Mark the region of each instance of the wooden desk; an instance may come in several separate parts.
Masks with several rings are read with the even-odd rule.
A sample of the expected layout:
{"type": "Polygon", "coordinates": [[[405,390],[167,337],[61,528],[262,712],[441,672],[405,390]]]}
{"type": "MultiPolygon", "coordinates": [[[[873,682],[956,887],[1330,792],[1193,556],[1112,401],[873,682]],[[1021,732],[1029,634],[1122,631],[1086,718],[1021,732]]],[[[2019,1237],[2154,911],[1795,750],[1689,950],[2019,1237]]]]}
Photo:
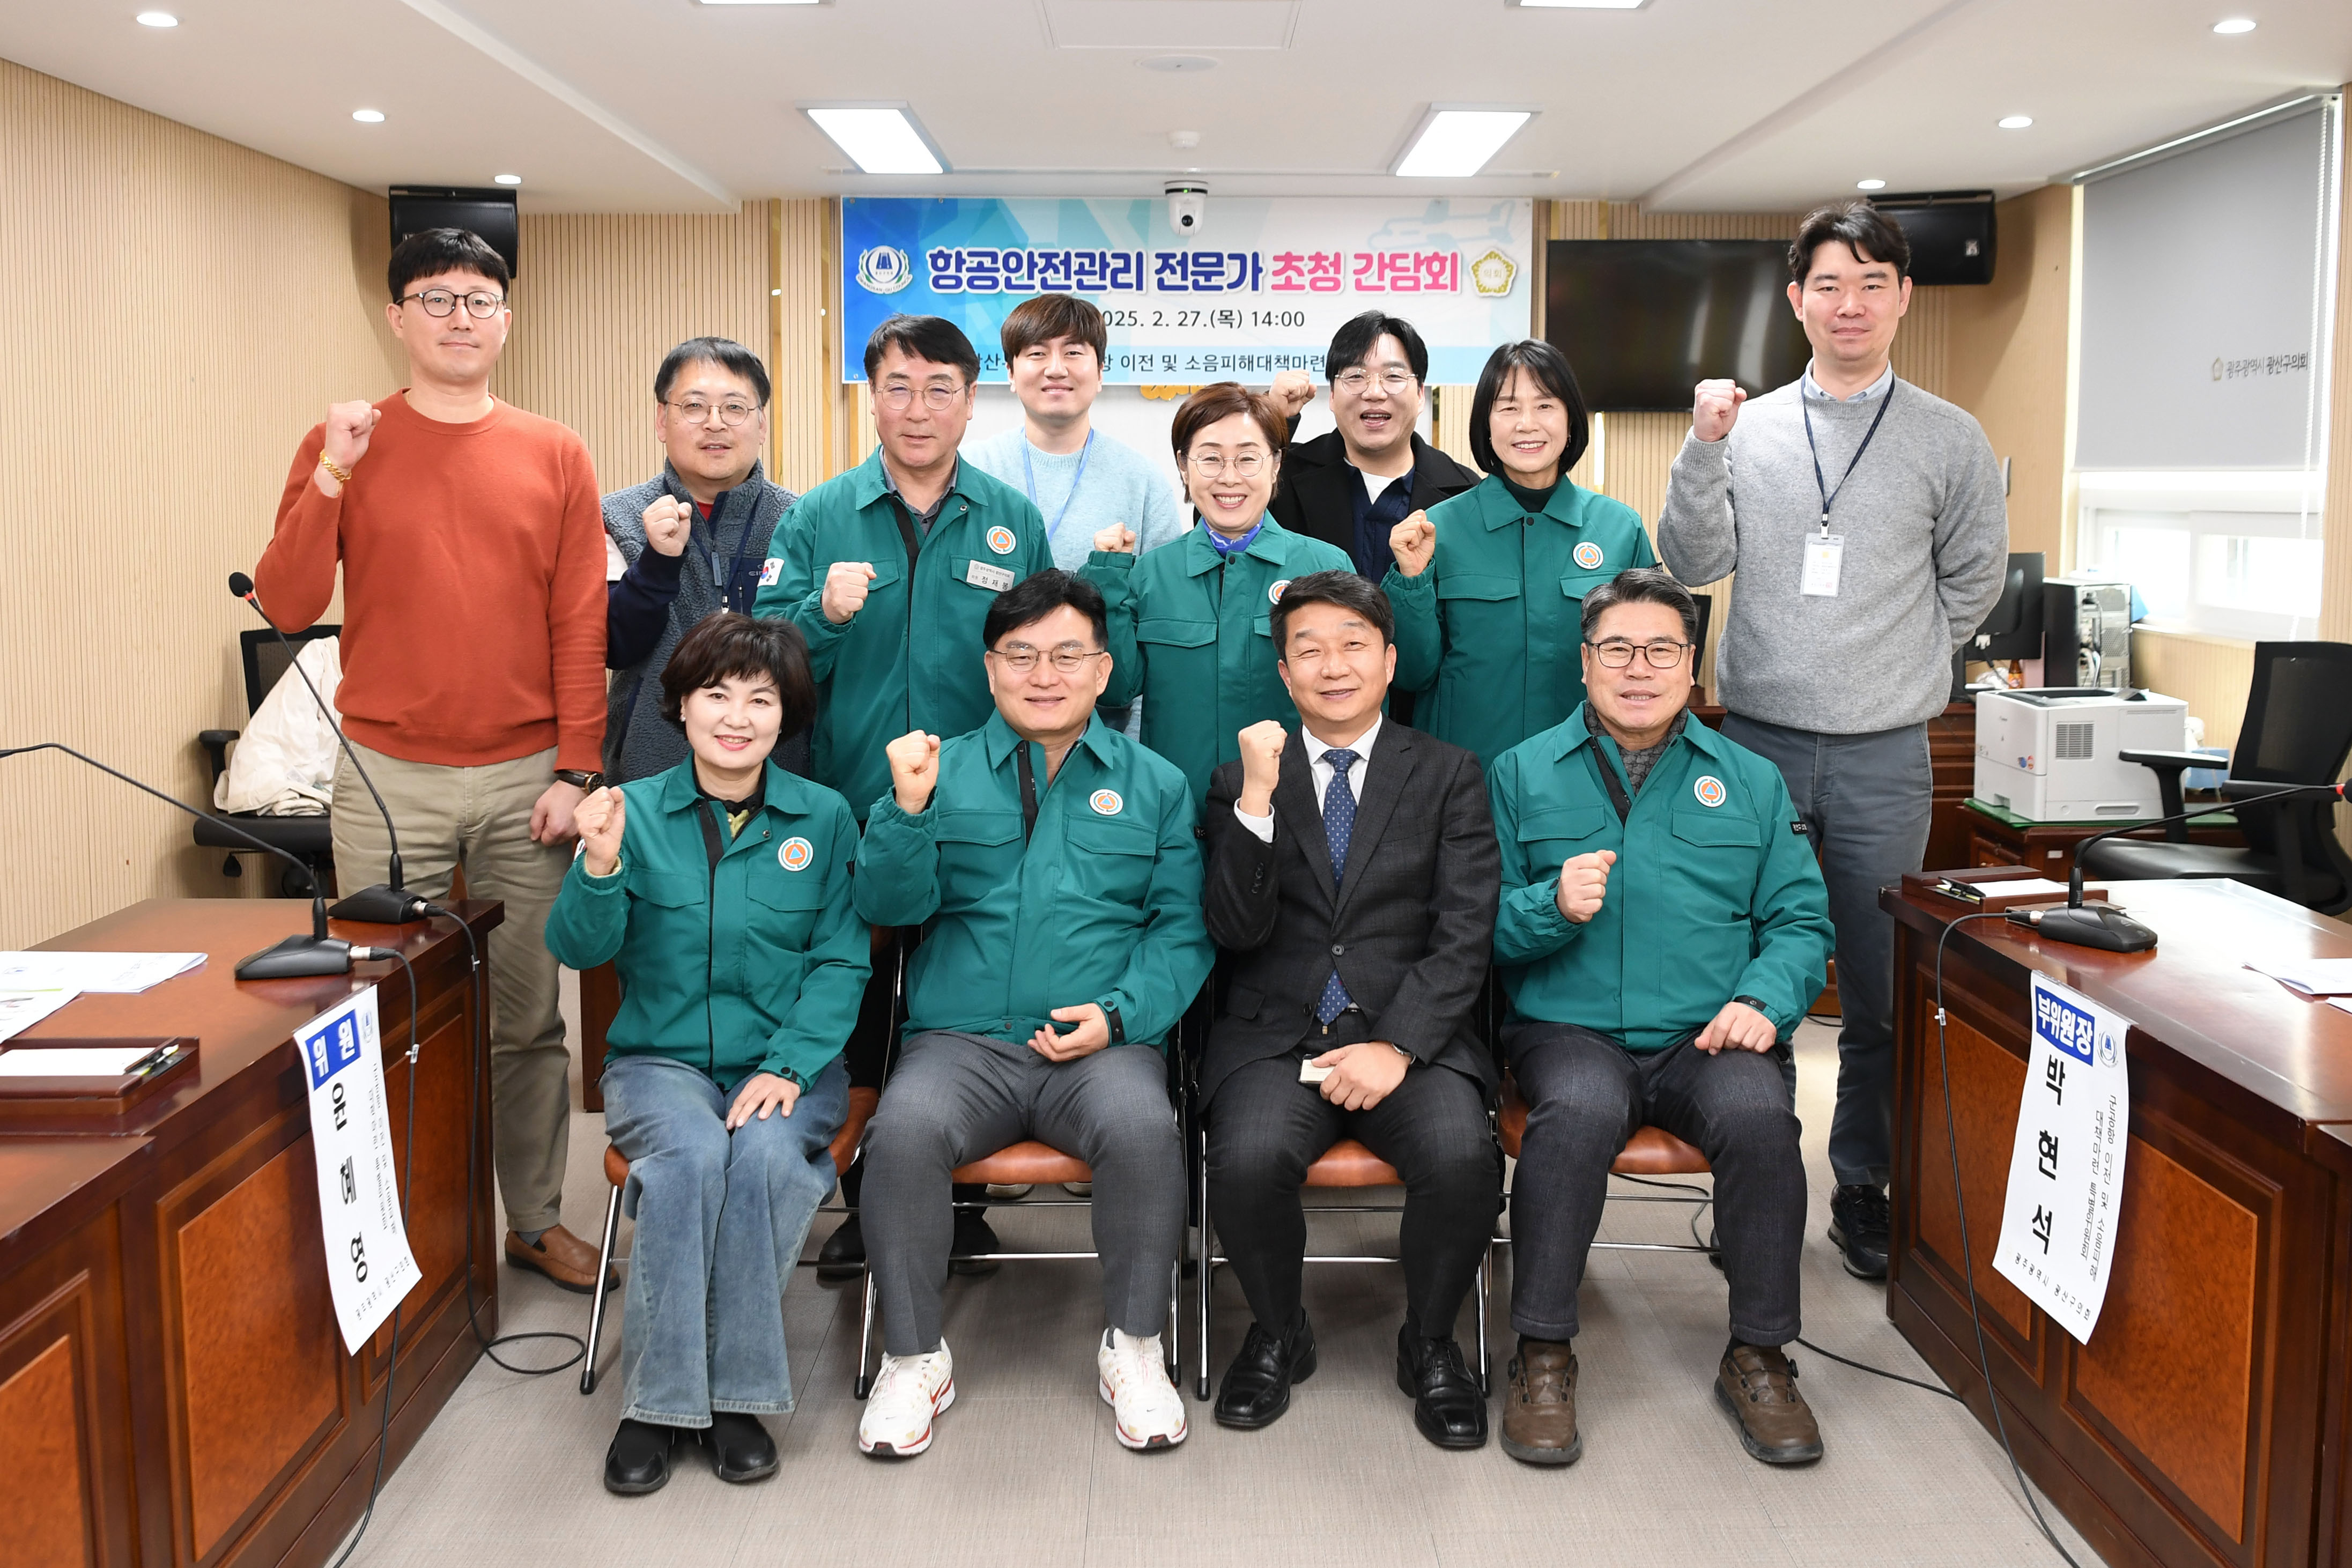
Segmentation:
{"type": "MultiPolygon", "coordinates": [[[[2074,847],[2086,838],[2118,826],[2116,822],[2067,823],[2030,821],[1997,806],[1969,797],[1963,802],[1963,826],[1968,837],[1968,867],[2015,865],[2031,868],[2048,879],[2064,882],[2072,874],[2074,847]]],[[[2233,811],[2218,803],[2212,811],[2186,823],[2190,843],[2242,847],[2245,841],[2233,811]]],[[[2166,829],[2154,827],[2125,837],[2159,841],[2166,829]]]]}
{"type": "MultiPolygon", "coordinates": [[[[2352,957],[2347,927],[2228,882],[2132,883],[2123,902],[2163,938],[2156,951],[2126,956],[2039,941],[2024,928],[1979,920],[1953,931],[1944,957],[1951,1106],[1965,1187],[1968,1230],[1993,1383],[2021,1465],[2111,1564],[2315,1565],[2346,1562],[2347,1423],[2352,1415],[2352,1015],[2302,998],[2240,965],[2246,955],[2352,957]],[[2079,1346],[1991,1268],[2025,1068],[2028,975],[2036,969],[2129,1016],[2130,1142],[2111,1281],[2092,1342],[2079,1346]]],[[[1895,1195],[1887,1312],[1925,1359],[1991,1424],[1963,1279],[1935,1017],[1934,961],[1944,918],[1894,889],[1881,899],[1896,919],[1895,1195]]]]}
{"type": "MultiPolygon", "coordinates": [[[[27,1033],[27,1037],[180,1033],[200,1038],[200,1058],[183,1083],[144,1103],[119,1135],[0,1134],[0,1470],[8,1501],[1,1557],[10,1564],[307,1565],[323,1563],[361,1515],[371,1479],[389,1348],[389,1325],[355,1358],[345,1354],[327,1289],[303,1071],[290,1031],[365,984],[377,983],[394,1136],[408,1114],[409,1071],[392,1063],[410,1031],[409,989],[396,963],[365,963],[351,975],[238,984],[234,961],[308,923],[307,901],[205,900],[143,902],[45,944],[53,948],[207,952],[206,966],[137,995],[84,995],[27,1033]]],[[[402,950],[417,971],[419,1034],[410,1239],[425,1279],[404,1304],[391,1459],[410,1447],[477,1358],[463,1291],[469,1259],[483,1333],[497,1331],[487,1064],[474,1061],[467,942],[447,920],[405,929],[335,922],[335,935],[402,950]],[[477,1164],[472,1209],[466,1208],[468,1147],[477,1164]]],[[[480,942],[502,918],[496,902],[456,905],[480,942]]]]}

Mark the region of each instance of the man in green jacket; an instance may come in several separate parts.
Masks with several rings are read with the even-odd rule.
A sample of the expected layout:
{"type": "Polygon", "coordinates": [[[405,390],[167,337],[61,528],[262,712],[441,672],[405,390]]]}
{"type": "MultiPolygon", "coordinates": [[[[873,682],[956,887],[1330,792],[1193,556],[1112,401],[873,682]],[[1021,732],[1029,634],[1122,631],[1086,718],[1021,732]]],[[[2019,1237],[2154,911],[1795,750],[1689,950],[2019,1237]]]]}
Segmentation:
{"type": "Polygon", "coordinates": [[[1169,1447],[1187,1435],[1183,1405],[1163,1368],[1161,1342],[1184,1218],[1183,1165],[1160,1047],[1207,978],[1213,956],[1202,913],[1202,868],[1191,796],[1175,767],[1102,722],[1094,710],[1108,675],[1102,596],[1086,579],[1048,569],[997,599],[983,630],[997,713],[971,732],[945,741],[918,731],[891,743],[892,790],[872,804],[856,882],[858,912],[879,924],[926,926],[908,969],[907,1037],[868,1134],[862,1212],[886,1329],[886,1356],[861,1417],[858,1446],[866,1454],[910,1457],[930,1445],[934,1415],[953,1400],[952,1364],[940,1328],[950,1245],[950,1176],[955,1166],[1033,1137],[1083,1160],[1094,1173],[1092,1218],[1108,1322],[1097,1350],[1099,1387],[1127,1447],[1169,1447]]]}
{"type": "Polygon", "coordinates": [[[1698,1146],[1713,1165],[1718,1241],[1730,1294],[1730,1342],[1718,1365],[1717,1393],[1752,1458],[1780,1465],[1819,1458],[1822,1437],[1782,1347],[1800,1332],[1799,1268],[1807,1194],[1788,1036],[1822,986],[1832,939],[1823,880],[1777,767],[1687,718],[1698,617],[1690,593],[1658,569],[1630,569],[1582,597],[1584,704],[1562,722],[1503,754],[1489,781],[1504,870],[1494,946],[1512,1009],[1503,1043],[1528,1112],[1512,1191],[1513,1324],[1521,1337],[1504,1393],[1503,1447],[1524,1462],[1566,1465],[1582,1452],[1575,1409],[1577,1292],[1603,1206],[1611,1164],[1634,1130],[1654,1123],[1698,1146]]]}

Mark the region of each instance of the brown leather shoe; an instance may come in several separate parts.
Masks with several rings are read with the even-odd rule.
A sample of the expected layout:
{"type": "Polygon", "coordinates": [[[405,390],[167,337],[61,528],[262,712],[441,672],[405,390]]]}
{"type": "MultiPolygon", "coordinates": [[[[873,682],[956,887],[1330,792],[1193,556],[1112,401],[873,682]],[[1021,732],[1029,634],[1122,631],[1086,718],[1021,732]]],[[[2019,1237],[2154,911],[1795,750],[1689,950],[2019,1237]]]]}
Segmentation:
{"type": "Polygon", "coordinates": [[[1781,1349],[1732,1343],[1720,1362],[1716,1395],[1738,1426],[1743,1447],[1751,1457],[1769,1465],[1808,1464],[1822,1458],[1824,1447],[1814,1415],[1796,1386],[1797,1368],[1781,1349]]]}
{"type": "Polygon", "coordinates": [[[1575,1394],[1579,1365],[1567,1342],[1524,1340],[1507,1370],[1500,1442],[1506,1453],[1526,1463],[1563,1467],[1581,1458],[1582,1443],[1577,1419],[1575,1394]]]}
{"type": "MultiPolygon", "coordinates": [[[[505,1236],[504,1253],[509,1266],[537,1271],[564,1289],[582,1294],[590,1293],[596,1276],[599,1251],[558,1224],[544,1231],[536,1244],[524,1244],[518,1233],[510,1230],[505,1236]]],[[[604,1287],[608,1291],[618,1284],[617,1271],[607,1268],[604,1287]]]]}

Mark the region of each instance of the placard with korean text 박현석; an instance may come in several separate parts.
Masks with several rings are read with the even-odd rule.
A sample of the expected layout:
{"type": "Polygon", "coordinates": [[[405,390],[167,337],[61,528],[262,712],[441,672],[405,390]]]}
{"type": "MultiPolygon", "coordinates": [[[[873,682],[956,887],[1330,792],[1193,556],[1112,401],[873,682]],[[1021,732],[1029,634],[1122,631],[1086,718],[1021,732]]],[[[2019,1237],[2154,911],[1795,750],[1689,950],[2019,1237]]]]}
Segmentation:
{"type": "Polygon", "coordinates": [[[294,1038],[304,1058],[320,1192],[322,1237],[331,1298],[346,1348],[354,1356],[421,1279],[403,1224],[380,1046],[377,991],[371,986],[297,1029],[294,1038]]]}
{"type": "Polygon", "coordinates": [[[2032,977],[2030,1051],[1994,1266],[2081,1343],[2088,1342],[2098,1320],[2115,1254],[2128,1139],[2129,1089],[2125,1044],[2130,1020],[2036,973],[2032,977]]]}

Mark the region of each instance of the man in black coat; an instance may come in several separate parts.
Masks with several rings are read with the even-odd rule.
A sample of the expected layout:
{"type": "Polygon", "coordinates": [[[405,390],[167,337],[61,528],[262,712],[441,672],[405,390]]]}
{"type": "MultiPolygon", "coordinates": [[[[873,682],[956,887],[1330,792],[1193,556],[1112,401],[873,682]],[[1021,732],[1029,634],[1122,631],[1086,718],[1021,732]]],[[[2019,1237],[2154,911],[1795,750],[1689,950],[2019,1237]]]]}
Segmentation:
{"type": "MultiPolygon", "coordinates": [[[[1397,523],[1477,484],[1481,476],[1428,444],[1415,433],[1427,394],[1428,349],[1410,323],[1374,310],[1350,319],[1334,334],[1324,370],[1330,384],[1335,431],[1286,447],[1270,512],[1285,529],[1326,541],[1349,552],[1360,574],[1377,584],[1392,563],[1389,533],[1397,523]]],[[[1278,375],[1271,392],[1277,405],[1294,419],[1314,395],[1313,382],[1303,371],[1278,375]]]]}
{"type": "Polygon", "coordinates": [[[1352,1136],[1396,1168],[1407,1189],[1401,1245],[1408,1305],[1399,1338],[1398,1377],[1423,1436],[1444,1447],[1479,1447],[1487,1436],[1486,1404],[1454,1336],[1454,1324],[1486,1251],[1499,1203],[1501,1159],[1486,1114],[1497,1083],[1473,1016],[1488,965],[1500,862],[1482,771],[1474,754],[1381,717],[1394,660],[1391,611],[1380,588],[1351,573],[1327,570],[1294,580],[1270,613],[1282,676],[1303,719],[1297,737],[1272,721],[1242,731],[1240,759],[1215,770],[1202,820],[1209,848],[1203,905],[1210,935],[1230,953],[1225,991],[1202,1063],[1211,1215],[1255,1318],[1221,1386],[1214,1415],[1226,1426],[1264,1427],[1286,1411],[1291,1385],[1314,1371],[1316,1348],[1299,1297],[1307,1231],[1299,1194],[1307,1168],[1336,1142],[1352,1136]]]}

